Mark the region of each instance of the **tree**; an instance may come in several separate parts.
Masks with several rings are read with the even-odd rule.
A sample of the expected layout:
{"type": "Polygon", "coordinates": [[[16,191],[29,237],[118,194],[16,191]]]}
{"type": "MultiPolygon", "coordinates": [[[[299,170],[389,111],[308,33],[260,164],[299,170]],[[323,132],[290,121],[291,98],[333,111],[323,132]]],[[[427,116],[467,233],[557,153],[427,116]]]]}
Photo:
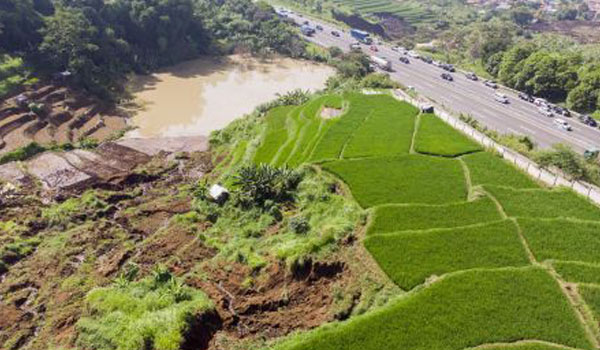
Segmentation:
{"type": "Polygon", "coordinates": [[[0,47],[0,53],[6,53],[25,52],[34,50],[41,38],[38,32],[43,23],[41,16],[35,9],[32,0],[2,0],[0,3],[0,43],[2,43],[0,47]]]}

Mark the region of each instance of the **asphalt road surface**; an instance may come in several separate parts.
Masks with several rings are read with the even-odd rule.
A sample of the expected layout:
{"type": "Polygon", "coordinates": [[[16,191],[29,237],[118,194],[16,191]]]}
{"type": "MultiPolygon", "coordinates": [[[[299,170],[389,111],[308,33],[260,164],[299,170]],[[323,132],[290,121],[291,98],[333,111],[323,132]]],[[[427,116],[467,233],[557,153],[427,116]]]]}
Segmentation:
{"type": "MultiPolygon", "coordinates": [[[[445,71],[438,67],[409,57],[410,63],[406,64],[399,61],[399,57],[404,54],[393,51],[388,45],[377,45],[378,52],[371,51],[369,45],[361,44],[363,52],[390,60],[392,65],[391,77],[406,86],[414,87],[417,92],[444,106],[451,111],[470,115],[489,128],[504,133],[510,133],[530,136],[538,146],[545,148],[557,143],[567,144],[579,152],[592,148],[600,147],[600,130],[580,123],[576,118],[559,117],[572,125],[572,131],[567,131],[555,125],[552,117],[542,116],[534,104],[519,99],[516,93],[501,86],[496,90],[485,86],[482,80],[474,81],[467,79],[462,72],[451,73],[455,81],[450,82],[442,79],[441,74],[445,71]],[[508,97],[509,104],[502,104],[493,99],[496,91],[503,93],[508,97]]],[[[328,23],[316,21],[305,17],[300,17],[294,13],[290,17],[300,24],[308,20],[310,25],[314,27],[318,24],[323,28],[310,37],[304,36],[307,40],[324,47],[337,46],[347,53],[351,43],[357,42],[349,33],[328,23]],[[332,35],[331,31],[338,31],[339,37],[332,35]]]]}

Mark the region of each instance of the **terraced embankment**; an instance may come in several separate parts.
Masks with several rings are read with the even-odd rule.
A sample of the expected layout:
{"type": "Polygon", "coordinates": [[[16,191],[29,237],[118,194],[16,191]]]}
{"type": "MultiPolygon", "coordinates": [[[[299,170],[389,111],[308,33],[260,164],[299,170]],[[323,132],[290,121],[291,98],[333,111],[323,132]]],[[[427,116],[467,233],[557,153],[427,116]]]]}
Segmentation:
{"type": "Polygon", "coordinates": [[[21,101],[17,101],[17,96],[5,100],[0,106],[0,154],[22,147],[32,142],[47,144],[55,142],[60,144],[74,142],[82,138],[90,137],[101,141],[109,137],[115,132],[126,127],[125,117],[109,113],[107,108],[97,101],[93,101],[75,92],[68,88],[55,85],[46,85],[34,90],[28,91],[19,96],[27,98],[21,101]],[[33,103],[37,105],[34,113],[29,106],[33,103]]]}
{"type": "Polygon", "coordinates": [[[432,115],[419,115],[417,110],[386,95],[346,94],[340,104],[339,97],[325,96],[300,108],[277,110],[269,115],[263,141],[254,160],[293,165],[309,161],[336,175],[346,183],[354,199],[371,213],[369,226],[363,243],[386,274],[407,293],[380,310],[294,337],[275,348],[280,349],[439,349],[458,350],[475,347],[540,349],[563,348],[598,349],[600,310],[600,280],[594,276],[600,271],[600,208],[567,189],[549,189],[451,128],[432,115]],[[344,114],[338,118],[323,120],[315,103],[327,107],[333,101],[344,108],[344,114]],[[306,146],[298,131],[308,127],[311,122],[320,124],[310,146],[306,146]]]}

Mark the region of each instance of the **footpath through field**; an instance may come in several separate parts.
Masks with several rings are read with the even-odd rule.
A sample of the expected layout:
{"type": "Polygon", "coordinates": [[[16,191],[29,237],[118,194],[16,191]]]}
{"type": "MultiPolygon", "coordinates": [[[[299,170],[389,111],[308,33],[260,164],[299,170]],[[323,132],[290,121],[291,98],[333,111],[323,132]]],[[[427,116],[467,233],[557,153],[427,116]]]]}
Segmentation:
{"type": "Polygon", "coordinates": [[[386,94],[365,95],[350,93],[343,96],[325,95],[297,108],[282,107],[269,112],[263,138],[254,158],[255,162],[294,166],[310,162],[334,174],[346,183],[356,201],[371,214],[363,243],[385,273],[407,293],[380,310],[294,337],[276,349],[404,349],[446,349],[459,350],[476,347],[543,349],[569,348],[598,349],[600,309],[600,210],[597,206],[567,189],[549,189],[449,126],[433,114],[420,114],[417,109],[386,94]],[[323,107],[341,109],[340,116],[326,119],[320,116],[323,107]]]}

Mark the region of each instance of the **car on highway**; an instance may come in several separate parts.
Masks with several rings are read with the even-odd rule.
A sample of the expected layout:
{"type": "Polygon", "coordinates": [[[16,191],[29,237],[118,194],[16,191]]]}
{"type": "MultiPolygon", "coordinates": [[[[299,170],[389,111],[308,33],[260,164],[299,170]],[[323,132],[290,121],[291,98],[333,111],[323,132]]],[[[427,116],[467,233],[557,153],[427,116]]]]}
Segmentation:
{"type": "Polygon", "coordinates": [[[378,52],[379,51],[377,47],[378,46],[373,45],[371,47],[370,45],[370,50],[376,52],[378,52]]]}
{"type": "Polygon", "coordinates": [[[447,73],[442,73],[441,76],[442,79],[449,81],[453,81],[453,78],[451,74],[447,73]]]}
{"type": "Polygon", "coordinates": [[[309,21],[307,20],[306,20],[302,23],[305,25],[309,25],[309,21]]]}
{"type": "Polygon", "coordinates": [[[405,53],[406,51],[407,50],[403,47],[399,46],[395,46],[391,48],[393,51],[401,53],[405,53]]]}
{"type": "Polygon", "coordinates": [[[438,61],[434,60],[432,63],[432,65],[437,67],[441,67],[442,63],[438,61]]]}
{"type": "Polygon", "coordinates": [[[454,66],[450,64],[443,64],[442,67],[445,70],[450,72],[454,72],[456,71],[454,66]]]}
{"type": "Polygon", "coordinates": [[[543,106],[548,107],[548,103],[545,99],[541,98],[535,98],[533,102],[536,106],[543,106]]]}
{"type": "Polygon", "coordinates": [[[356,43],[351,43],[349,46],[351,51],[362,51],[362,49],[360,43],[354,42],[356,43]]]}
{"type": "Polygon", "coordinates": [[[408,56],[416,59],[420,58],[420,55],[416,52],[412,50],[408,52],[408,56]]]}
{"type": "Polygon", "coordinates": [[[564,120],[559,118],[557,118],[553,120],[554,125],[567,131],[572,131],[572,128],[570,124],[564,120]]]}
{"type": "Polygon", "coordinates": [[[588,115],[581,115],[579,118],[579,119],[582,123],[591,127],[597,127],[598,125],[597,121],[595,119],[588,115]]]}
{"type": "Polygon", "coordinates": [[[316,29],[320,31],[322,31],[325,29],[320,25],[316,25],[316,29]]]}
{"type": "Polygon", "coordinates": [[[340,37],[340,33],[337,31],[333,30],[332,32],[331,30],[331,35],[336,37],[340,37]]]}
{"type": "Polygon", "coordinates": [[[431,57],[427,56],[422,56],[421,59],[424,62],[430,64],[432,64],[433,61],[431,57]]]}
{"type": "Polygon", "coordinates": [[[498,87],[495,81],[489,80],[485,80],[484,83],[485,86],[495,89],[499,88],[498,87]]]}
{"type": "Polygon", "coordinates": [[[518,96],[520,99],[531,103],[532,102],[534,102],[534,100],[533,96],[529,95],[529,94],[522,92],[521,91],[518,95],[518,96]]]}
{"type": "Polygon", "coordinates": [[[538,112],[543,115],[547,117],[552,117],[554,116],[552,112],[549,108],[542,106],[538,108],[538,112]]]}
{"type": "Polygon", "coordinates": [[[410,62],[408,58],[404,56],[400,56],[399,59],[400,62],[407,64],[411,63],[410,62]]]}
{"type": "Polygon", "coordinates": [[[560,106],[556,106],[556,105],[552,107],[555,113],[556,113],[565,117],[571,117],[570,111],[567,109],[560,106]]]}
{"type": "Polygon", "coordinates": [[[465,76],[468,79],[473,81],[477,81],[478,79],[477,75],[473,72],[468,72],[470,73],[466,73],[465,76]]]}
{"type": "Polygon", "coordinates": [[[499,93],[495,93],[494,95],[494,99],[498,102],[504,104],[508,104],[509,102],[508,98],[505,94],[499,93]]]}

